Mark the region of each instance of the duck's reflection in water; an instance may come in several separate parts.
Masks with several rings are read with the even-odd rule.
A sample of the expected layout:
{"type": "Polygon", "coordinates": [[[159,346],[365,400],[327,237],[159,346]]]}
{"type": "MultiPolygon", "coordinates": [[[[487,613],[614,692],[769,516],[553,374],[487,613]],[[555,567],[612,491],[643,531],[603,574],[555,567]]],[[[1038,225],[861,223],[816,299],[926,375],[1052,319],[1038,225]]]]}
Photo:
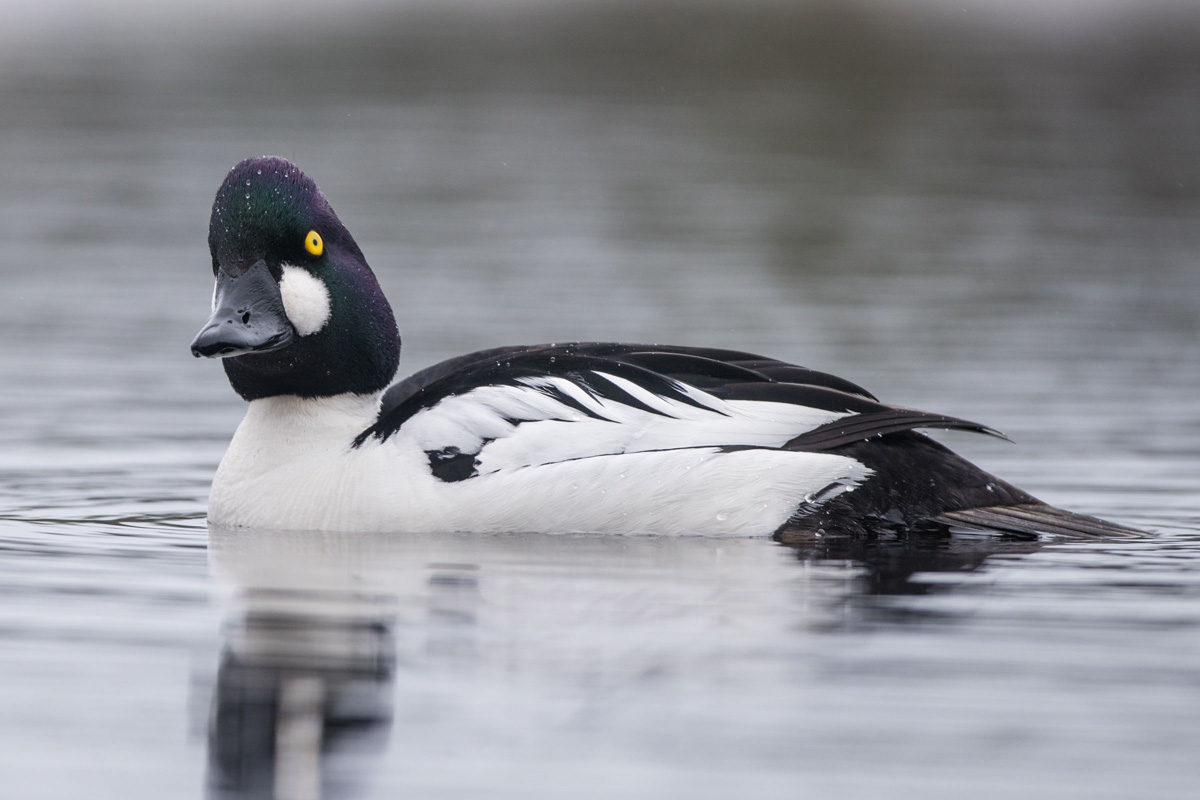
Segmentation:
{"type": "MultiPolygon", "coordinates": [[[[759,539],[510,535],[323,534],[211,529],[209,559],[227,602],[224,638],[209,727],[210,798],[330,798],[353,796],[397,781],[450,759],[460,766],[470,743],[495,747],[494,733],[560,746],[556,701],[566,697],[585,706],[596,693],[634,698],[632,707],[597,712],[597,719],[639,719],[635,729],[613,728],[611,736],[654,738],[658,726],[670,726],[672,688],[713,680],[727,693],[788,691],[818,647],[809,634],[864,618],[903,624],[906,610],[871,605],[880,595],[919,594],[928,588],[921,573],[975,571],[993,554],[1032,552],[1042,543],[943,532],[791,542],[790,549],[759,539]],[[406,766],[380,770],[381,753],[388,741],[406,766]],[[393,701],[404,724],[393,731],[393,701]]],[[[606,744],[604,726],[593,720],[574,733],[585,750],[606,744]]]]}
{"type": "MultiPolygon", "coordinates": [[[[373,561],[381,552],[378,537],[211,529],[209,558],[226,595],[222,650],[209,723],[209,796],[213,798],[266,798],[290,800],[354,795],[357,784],[371,773],[368,762],[384,749],[391,721],[396,661],[395,629],[404,576],[383,572],[398,581],[383,580],[373,561]]],[[[473,602],[478,599],[473,564],[429,564],[424,570],[426,586],[416,588],[426,599],[431,626],[429,649],[459,652],[470,649],[471,636],[457,633],[474,622],[473,602]]]]}
{"type": "Polygon", "coordinates": [[[849,562],[861,566],[859,594],[869,596],[926,594],[932,586],[918,578],[923,573],[972,572],[982,567],[985,561],[996,555],[1018,555],[1036,552],[1048,542],[1037,537],[931,526],[927,529],[909,529],[877,533],[867,536],[842,536],[834,532],[818,537],[781,539],[781,543],[793,550],[801,561],[816,563],[849,562]]]}
{"type": "MultiPolygon", "coordinates": [[[[378,750],[391,718],[391,695],[395,656],[391,624],[385,612],[373,615],[365,609],[374,604],[355,595],[322,598],[328,605],[345,607],[346,613],[286,611],[273,593],[249,591],[241,597],[247,609],[241,617],[228,620],[216,685],[209,735],[210,796],[217,798],[316,798],[324,796],[321,782],[340,777],[322,769],[322,762],[337,752],[360,754],[378,750]]],[[[294,596],[284,602],[296,604],[294,596]]]]}

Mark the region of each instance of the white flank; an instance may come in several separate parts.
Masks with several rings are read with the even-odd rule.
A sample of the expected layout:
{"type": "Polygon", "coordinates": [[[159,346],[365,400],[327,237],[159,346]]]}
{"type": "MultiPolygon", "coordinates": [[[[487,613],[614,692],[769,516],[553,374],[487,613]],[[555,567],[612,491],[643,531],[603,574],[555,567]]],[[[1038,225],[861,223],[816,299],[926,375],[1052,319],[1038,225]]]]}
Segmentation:
{"type": "Polygon", "coordinates": [[[447,400],[410,418],[386,443],[370,438],[359,448],[350,447],[353,437],[374,422],[379,397],[343,396],[328,399],[268,398],[252,402],[218,471],[210,497],[209,520],[217,526],[328,530],[605,532],[626,534],[769,535],[787,520],[805,500],[813,505],[854,487],[872,473],[862,464],[844,456],[766,449],[720,450],[720,444],[777,445],[809,428],[842,415],[778,403],[723,401],[705,395],[714,406],[698,408],[655,396],[655,406],[682,416],[667,417],[587,396],[610,421],[593,419],[529,386],[489,386],[447,400]],[[496,439],[481,450],[478,476],[448,483],[431,475],[428,451],[456,447],[466,453],[486,439],[496,439]],[[508,419],[539,419],[514,425],[508,419]]]}
{"type": "Polygon", "coordinates": [[[300,336],[310,335],[322,329],[330,318],[331,308],[329,291],[324,282],[303,268],[284,264],[282,268],[282,277],[279,284],[280,291],[286,315],[300,336]]]}

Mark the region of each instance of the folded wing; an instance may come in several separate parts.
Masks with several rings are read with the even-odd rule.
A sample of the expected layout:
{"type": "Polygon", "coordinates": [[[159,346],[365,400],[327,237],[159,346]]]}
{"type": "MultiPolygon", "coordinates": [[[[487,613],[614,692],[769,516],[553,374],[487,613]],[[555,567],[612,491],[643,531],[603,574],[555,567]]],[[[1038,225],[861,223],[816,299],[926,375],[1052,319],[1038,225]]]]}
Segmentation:
{"type": "Polygon", "coordinates": [[[915,428],[954,428],[999,435],[984,426],[961,419],[881,404],[857,385],[828,374],[742,352],[696,348],[586,343],[504,348],[470,354],[433,366],[393,386],[386,394],[377,423],[360,435],[355,443],[398,436],[424,450],[435,476],[450,482],[509,469],[613,454],[709,447],[826,452],[847,443],[915,428]]]}

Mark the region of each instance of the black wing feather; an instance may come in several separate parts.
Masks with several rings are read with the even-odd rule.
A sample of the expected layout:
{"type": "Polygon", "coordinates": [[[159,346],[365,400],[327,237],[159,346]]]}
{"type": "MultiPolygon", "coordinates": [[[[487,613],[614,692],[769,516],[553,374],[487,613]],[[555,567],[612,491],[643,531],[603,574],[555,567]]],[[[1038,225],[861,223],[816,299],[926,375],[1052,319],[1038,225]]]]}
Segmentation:
{"type": "Polygon", "coordinates": [[[785,449],[804,451],[826,451],[836,447],[869,438],[921,428],[954,429],[986,434],[1007,440],[1002,433],[977,423],[954,417],[901,408],[888,408],[882,411],[860,414],[856,416],[833,421],[798,436],[784,444],[785,449]]]}

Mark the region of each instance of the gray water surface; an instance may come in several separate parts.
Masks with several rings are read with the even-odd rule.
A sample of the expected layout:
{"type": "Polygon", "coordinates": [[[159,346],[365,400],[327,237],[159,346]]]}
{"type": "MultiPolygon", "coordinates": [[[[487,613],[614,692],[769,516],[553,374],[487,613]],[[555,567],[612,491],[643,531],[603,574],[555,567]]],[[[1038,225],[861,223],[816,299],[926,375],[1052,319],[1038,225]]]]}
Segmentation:
{"type": "Polygon", "coordinates": [[[1192,798],[1200,785],[1200,265],[1200,25],[1195,18],[1055,32],[857,6],[545,7],[534,4],[488,14],[415,5],[401,11],[150,31],[116,24],[88,42],[70,30],[5,48],[0,82],[0,766],[5,798],[355,797],[1192,798]],[[1014,542],[979,536],[946,541],[829,542],[799,550],[764,541],[567,536],[348,536],[206,529],[207,485],[243,409],[216,363],[191,359],[186,345],[207,314],[212,281],[205,241],[210,199],[232,163],[262,152],[292,157],[318,181],[378,272],[405,334],[404,372],[482,346],[576,339],[664,342],[748,349],[849,377],[888,401],[975,419],[1005,431],[1017,445],[953,433],[939,438],[992,471],[1055,504],[1153,530],[1153,539],[1114,543],[1014,542]]]}

